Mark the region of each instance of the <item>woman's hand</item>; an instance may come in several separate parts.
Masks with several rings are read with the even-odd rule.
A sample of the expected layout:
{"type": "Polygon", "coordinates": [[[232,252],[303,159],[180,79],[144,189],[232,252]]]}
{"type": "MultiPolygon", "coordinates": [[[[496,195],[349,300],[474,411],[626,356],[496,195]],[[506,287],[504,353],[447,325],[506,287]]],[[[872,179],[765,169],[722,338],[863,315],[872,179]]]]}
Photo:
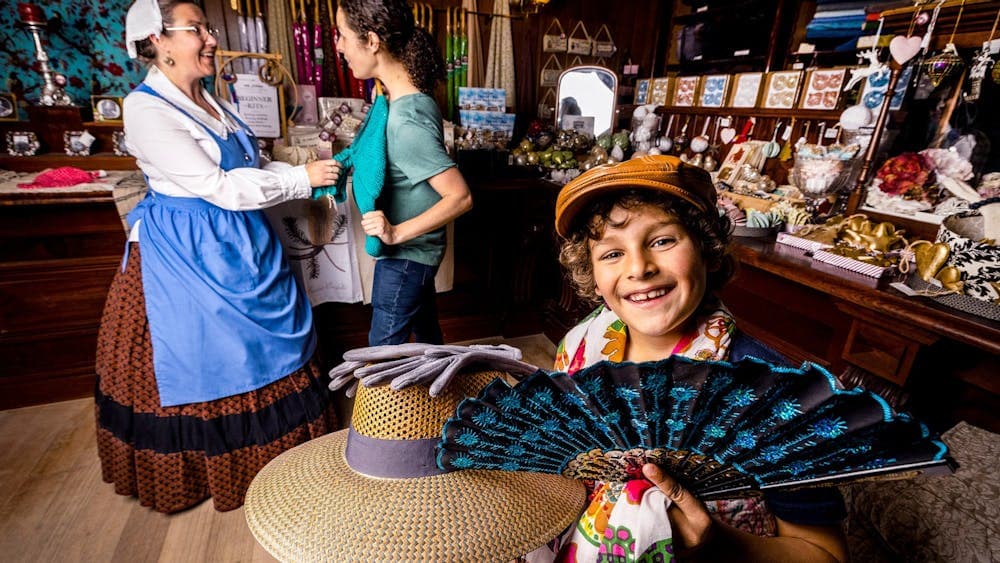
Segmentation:
{"type": "Polygon", "coordinates": [[[305,165],[305,167],[311,187],[322,187],[334,185],[338,180],[341,169],[341,165],[338,161],[331,159],[321,159],[305,165]]]}
{"type": "Polygon", "coordinates": [[[396,229],[395,226],[391,224],[385,216],[384,212],[379,210],[376,210],[363,214],[361,224],[364,231],[367,235],[379,238],[385,245],[392,245],[397,243],[396,229]]]}
{"type": "Polygon", "coordinates": [[[704,504],[687,491],[675,480],[664,472],[656,464],[644,464],[642,469],[644,476],[665,494],[673,502],[667,511],[671,522],[674,540],[679,542],[682,550],[689,551],[700,548],[709,540],[714,526],[713,521],[704,504]]]}

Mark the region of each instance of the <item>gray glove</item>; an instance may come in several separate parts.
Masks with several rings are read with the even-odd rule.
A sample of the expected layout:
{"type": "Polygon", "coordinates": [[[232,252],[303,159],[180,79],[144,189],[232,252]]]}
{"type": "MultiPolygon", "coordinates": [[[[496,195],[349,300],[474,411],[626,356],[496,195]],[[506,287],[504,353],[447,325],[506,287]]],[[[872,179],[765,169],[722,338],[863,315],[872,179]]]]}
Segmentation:
{"type": "MultiPolygon", "coordinates": [[[[430,384],[430,396],[438,396],[460,370],[473,365],[481,365],[509,373],[518,378],[535,372],[539,368],[520,361],[521,353],[519,349],[505,345],[476,345],[468,346],[413,344],[405,344],[396,346],[381,346],[355,349],[344,354],[345,362],[330,371],[330,390],[336,390],[359,378],[366,387],[390,384],[392,389],[397,390],[416,384],[430,384]]],[[[356,390],[356,383],[347,389],[347,396],[352,397],[356,390]]]]}

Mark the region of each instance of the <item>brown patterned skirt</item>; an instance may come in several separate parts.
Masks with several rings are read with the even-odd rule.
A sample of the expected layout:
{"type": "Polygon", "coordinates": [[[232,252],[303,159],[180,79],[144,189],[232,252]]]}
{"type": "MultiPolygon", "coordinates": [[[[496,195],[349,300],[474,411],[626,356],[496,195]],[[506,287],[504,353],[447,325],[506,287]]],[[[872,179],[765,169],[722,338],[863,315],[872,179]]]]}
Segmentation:
{"type": "Polygon", "coordinates": [[[142,285],[139,244],[132,244],[126,270],[115,274],[105,306],[98,339],[95,400],[98,451],[104,481],[114,484],[117,494],[137,496],[141,505],[166,513],[184,510],[211,496],[218,511],[240,508],[251,480],[267,462],[290,448],[336,429],[337,422],[326,385],[328,381],[315,358],[293,373],[258,390],[213,401],[161,408],[153,368],[151,343],[142,285]]]}

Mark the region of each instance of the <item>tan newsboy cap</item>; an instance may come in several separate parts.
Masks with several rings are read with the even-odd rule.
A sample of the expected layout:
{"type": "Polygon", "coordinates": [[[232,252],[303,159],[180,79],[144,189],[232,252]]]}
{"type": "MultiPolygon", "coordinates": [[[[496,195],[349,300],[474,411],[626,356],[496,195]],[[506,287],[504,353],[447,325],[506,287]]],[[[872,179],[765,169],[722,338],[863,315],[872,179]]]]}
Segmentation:
{"type": "Polygon", "coordinates": [[[558,194],[555,213],[555,227],[559,236],[566,237],[575,218],[586,205],[596,197],[613,191],[634,188],[643,188],[661,191],[687,201],[701,211],[715,213],[716,191],[709,173],[701,168],[686,164],[675,156],[661,155],[648,155],[618,163],[599,166],[587,171],[565,185],[558,194]]]}

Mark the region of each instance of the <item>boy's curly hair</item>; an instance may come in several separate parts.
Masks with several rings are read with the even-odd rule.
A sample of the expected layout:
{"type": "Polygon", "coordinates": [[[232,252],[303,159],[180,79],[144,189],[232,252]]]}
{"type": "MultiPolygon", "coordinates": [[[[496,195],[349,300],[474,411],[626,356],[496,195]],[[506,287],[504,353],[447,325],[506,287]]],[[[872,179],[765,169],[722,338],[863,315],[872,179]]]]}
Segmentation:
{"type": "Polygon", "coordinates": [[[729,248],[731,224],[727,216],[713,215],[714,208],[708,213],[702,212],[689,203],[671,195],[650,189],[632,188],[598,197],[582,209],[561,246],[559,260],[568,273],[578,295],[588,303],[598,303],[599,299],[595,292],[596,285],[591,259],[590,242],[599,240],[607,226],[612,209],[617,206],[630,210],[645,206],[657,208],[677,218],[684,227],[700,245],[704,262],[708,268],[706,293],[703,301],[709,299],[715,291],[723,287],[735,274],[736,262],[729,248]]]}

